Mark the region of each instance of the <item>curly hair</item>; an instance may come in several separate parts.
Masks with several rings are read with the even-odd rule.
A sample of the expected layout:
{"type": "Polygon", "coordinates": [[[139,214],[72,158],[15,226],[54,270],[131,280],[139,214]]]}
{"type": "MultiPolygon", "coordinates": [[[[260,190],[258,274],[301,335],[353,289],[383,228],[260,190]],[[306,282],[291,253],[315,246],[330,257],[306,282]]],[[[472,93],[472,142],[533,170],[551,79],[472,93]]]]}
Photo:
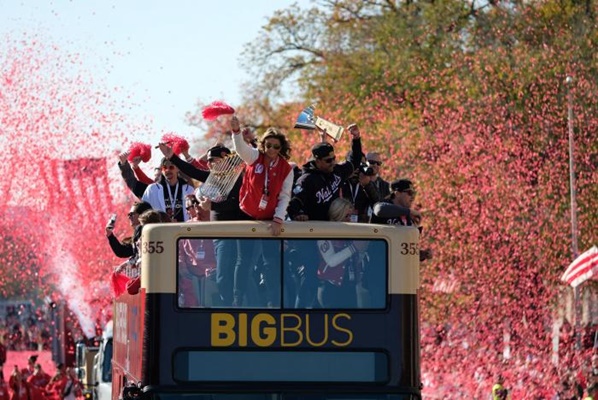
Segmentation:
{"type": "Polygon", "coordinates": [[[280,141],[281,147],[279,155],[286,160],[290,159],[291,148],[290,143],[285,134],[277,130],[276,128],[270,127],[266,131],[259,140],[258,144],[258,148],[261,153],[265,153],[265,140],[269,138],[277,139],[280,141]]]}

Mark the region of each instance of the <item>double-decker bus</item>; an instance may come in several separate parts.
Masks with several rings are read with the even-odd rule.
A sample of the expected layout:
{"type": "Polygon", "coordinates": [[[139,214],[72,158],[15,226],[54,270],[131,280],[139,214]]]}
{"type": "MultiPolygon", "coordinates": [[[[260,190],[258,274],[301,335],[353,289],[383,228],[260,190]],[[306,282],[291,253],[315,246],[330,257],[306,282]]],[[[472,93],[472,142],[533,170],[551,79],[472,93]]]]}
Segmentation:
{"type": "Polygon", "coordinates": [[[418,292],[419,284],[419,233],[417,228],[340,222],[286,222],[281,236],[272,236],[267,223],[252,221],[152,224],[144,227],[141,242],[141,287],[138,294],[126,293],[115,299],[112,399],[139,398],[169,400],[199,399],[212,400],[234,400],[421,399],[418,292]],[[224,251],[214,257],[214,247],[224,251]],[[273,263],[265,263],[264,252],[273,263]]]}

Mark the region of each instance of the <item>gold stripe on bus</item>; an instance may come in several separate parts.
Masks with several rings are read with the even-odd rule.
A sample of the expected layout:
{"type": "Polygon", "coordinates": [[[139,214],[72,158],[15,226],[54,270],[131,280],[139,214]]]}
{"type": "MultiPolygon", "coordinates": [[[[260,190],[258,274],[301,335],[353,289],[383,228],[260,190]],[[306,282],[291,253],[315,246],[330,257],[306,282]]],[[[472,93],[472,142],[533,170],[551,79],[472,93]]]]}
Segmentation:
{"type": "MultiPolygon", "coordinates": [[[[141,261],[142,265],[141,286],[146,289],[146,293],[176,293],[177,239],[182,238],[199,238],[203,237],[214,238],[272,238],[269,222],[253,221],[221,221],[215,222],[151,224],[144,227],[141,242],[141,261]]],[[[388,247],[388,260],[391,266],[389,277],[389,293],[394,294],[416,294],[419,284],[419,232],[415,227],[354,223],[343,223],[319,221],[308,221],[306,222],[284,222],[280,239],[328,239],[335,240],[350,239],[369,240],[382,239],[394,244],[394,248],[388,247]]]]}

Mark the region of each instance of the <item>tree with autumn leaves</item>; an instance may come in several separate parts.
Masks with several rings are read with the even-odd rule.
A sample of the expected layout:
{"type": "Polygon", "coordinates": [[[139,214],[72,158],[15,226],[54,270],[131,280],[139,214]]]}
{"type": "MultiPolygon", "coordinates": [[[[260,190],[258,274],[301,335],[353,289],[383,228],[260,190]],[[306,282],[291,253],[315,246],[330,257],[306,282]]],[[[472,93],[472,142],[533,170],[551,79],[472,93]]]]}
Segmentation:
{"type": "Polygon", "coordinates": [[[458,371],[465,393],[475,392],[474,376],[483,381],[499,370],[514,369],[528,392],[549,389],[563,365],[541,375],[523,372],[551,366],[551,328],[565,288],[559,278],[572,259],[570,215],[567,112],[572,106],[580,251],[597,242],[598,204],[598,106],[595,94],[598,90],[596,4],[589,1],[508,1],[468,2],[457,0],[433,1],[325,0],[305,10],[296,5],[276,13],[262,31],[260,37],[247,45],[243,60],[256,77],[238,111],[253,126],[277,125],[287,129],[292,138],[297,163],[303,162],[316,135],[291,129],[296,117],[304,106],[317,102],[316,113],[338,123],[358,122],[365,135],[364,149],[381,151],[385,156],[384,175],[388,180],[406,176],[414,179],[419,189],[417,201],[425,216],[424,241],[435,249],[435,259],[422,265],[422,315],[425,327],[446,326],[453,336],[439,345],[423,346],[424,371],[458,371]],[[458,282],[457,290],[448,293],[433,290],[438,281],[458,282]],[[291,81],[297,89],[291,100],[281,96],[291,81]],[[509,338],[510,359],[502,360],[506,334],[509,338]]]}

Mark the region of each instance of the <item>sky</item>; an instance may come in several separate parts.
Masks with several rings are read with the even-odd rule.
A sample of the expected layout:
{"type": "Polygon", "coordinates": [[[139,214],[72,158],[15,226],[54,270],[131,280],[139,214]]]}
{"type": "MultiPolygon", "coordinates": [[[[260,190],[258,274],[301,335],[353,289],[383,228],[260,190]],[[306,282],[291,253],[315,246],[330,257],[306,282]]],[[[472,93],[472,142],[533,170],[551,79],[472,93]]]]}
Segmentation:
{"type": "Polygon", "coordinates": [[[245,44],[257,38],[261,28],[276,9],[283,9],[296,2],[302,7],[309,7],[310,0],[236,0],[216,1],[194,0],[161,1],[151,0],[98,0],[94,1],[72,0],[39,1],[0,0],[0,38],[5,34],[36,33],[63,46],[63,50],[81,55],[86,68],[93,72],[96,80],[102,82],[108,87],[118,87],[123,95],[141,105],[138,118],[152,117],[156,131],[172,131],[183,136],[197,133],[197,128],[188,127],[184,122],[185,113],[193,110],[198,99],[205,103],[222,99],[234,107],[241,99],[241,83],[250,79],[241,68],[239,57],[245,44]]]}

